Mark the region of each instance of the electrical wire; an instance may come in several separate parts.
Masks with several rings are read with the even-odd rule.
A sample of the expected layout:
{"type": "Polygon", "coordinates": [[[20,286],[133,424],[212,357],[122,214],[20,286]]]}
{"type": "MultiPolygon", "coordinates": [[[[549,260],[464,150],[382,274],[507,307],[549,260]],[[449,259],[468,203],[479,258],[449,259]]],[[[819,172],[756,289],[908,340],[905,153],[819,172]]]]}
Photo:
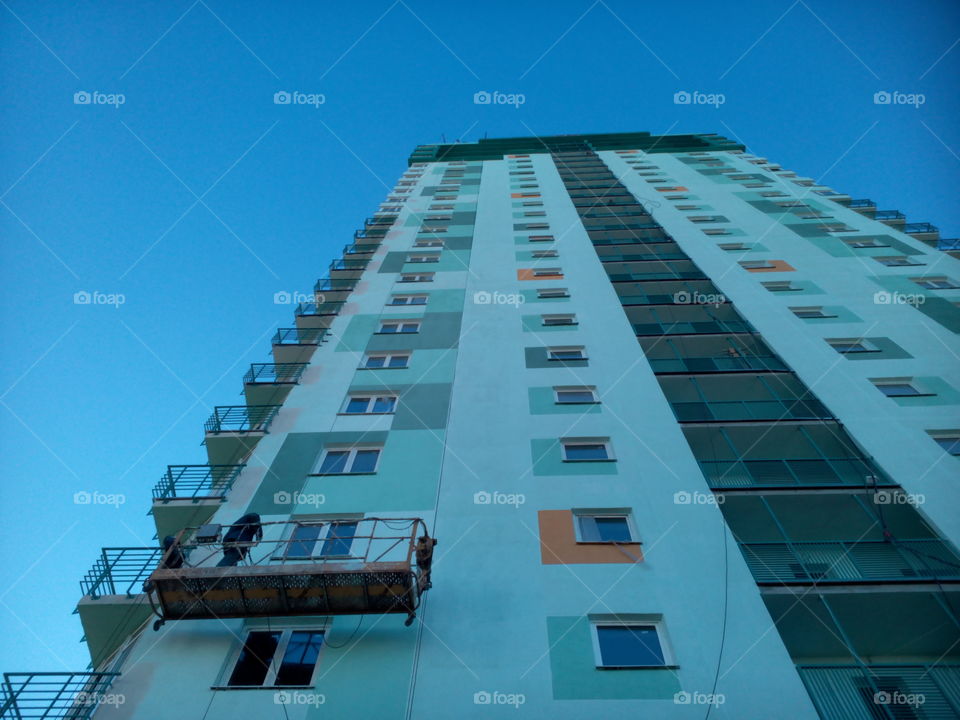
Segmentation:
{"type": "Polygon", "coordinates": [[[347,639],[339,645],[335,645],[325,640],[324,643],[327,647],[334,649],[341,649],[349,644],[361,627],[364,615],[359,615],[359,619],[358,623],[356,627],[347,639]]]}

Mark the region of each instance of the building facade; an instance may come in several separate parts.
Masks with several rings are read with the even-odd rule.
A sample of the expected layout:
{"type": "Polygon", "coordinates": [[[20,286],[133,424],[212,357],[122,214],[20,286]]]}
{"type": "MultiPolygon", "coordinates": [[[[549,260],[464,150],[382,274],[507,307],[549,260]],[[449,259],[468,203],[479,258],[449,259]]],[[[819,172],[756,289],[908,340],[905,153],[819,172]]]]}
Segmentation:
{"type": "Polygon", "coordinates": [[[205,426],[206,464],[170,466],[152,493],[157,548],[106,548],[82,582],[80,610],[93,670],[67,675],[9,673],[2,717],[41,717],[38,707],[72,718],[388,717],[675,718],[899,719],[960,717],[960,464],[960,262],[934,229],[799,177],[719,136],[628,134],[492,140],[417,147],[401,180],[273,341],[273,362],[254,365],[244,378],[246,405],[217,408],[205,426]]]}

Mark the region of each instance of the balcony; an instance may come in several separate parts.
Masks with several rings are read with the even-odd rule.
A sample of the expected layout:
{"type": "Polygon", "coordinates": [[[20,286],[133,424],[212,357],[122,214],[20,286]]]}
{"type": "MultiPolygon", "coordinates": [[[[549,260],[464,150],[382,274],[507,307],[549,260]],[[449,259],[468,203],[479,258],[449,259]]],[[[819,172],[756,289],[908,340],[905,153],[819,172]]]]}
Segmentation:
{"type": "Polygon", "coordinates": [[[295,310],[295,322],[298,328],[305,329],[328,329],[336,316],[340,313],[345,304],[345,300],[300,303],[295,310]]]}
{"type": "MultiPolygon", "coordinates": [[[[703,460],[699,462],[702,471],[712,489],[843,486],[863,487],[869,477],[876,477],[874,468],[861,459],[842,458],[797,458],[757,459],[730,461],[726,460],[703,460]]],[[[890,481],[880,478],[879,485],[891,485],[890,481]]]]}
{"type": "Polygon", "coordinates": [[[877,210],[873,218],[892,227],[902,226],[906,222],[906,218],[905,214],[898,210],[877,210]]]}
{"type": "Polygon", "coordinates": [[[161,548],[125,548],[103,548],[100,556],[81,581],[82,597],[77,607],[93,666],[96,667],[112,655],[131,633],[139,629],[150,616],[150,609],[142,596],[142,586],[162,556],[161,548]]]}
{"type": "Polygon", "coordinates": [[[357,281],[353,279],[320,278],[316,283],[314,287],[314,292],[317,297],[317,301],[321,303],[329,301],[345,301],[347,297],[357,286],[357,281]]]}
{"type": "Polygon", "coordinates": [[[375,248],[369,245],[348,244],[344,246],[342,253],[344,257],[364,256],[368,259],[374,254],[375,248]]]}
{"type": "Polygon", "coordinates": [[[689,336],[664,340],[650,337],[641,339],[641,345],[653,371],[657,374],[671,374],[744,373],[752,371],[764,371],[775,372],[788,370],[787,366],[756,336],[751,335],[709,336],[689,336]]]}
{"type": "Polygon", "coordinates": [[[434,539],[430,538],[425,523],[418,518],[357,518],[291,522],[261,522],[258,515],[250,513],[231,526],[208,526],[184,529],[151,574],[146,589],[162,623],[168,620],[402,613],[412,622],[421,594],[429,588],[434,539]]]}
{"type": "Polygon", "coordinates": [[[960,558],[944,541],[936,539],[920,540],[811,542],[742,543],[741,547],[745,560],[759,585],[854,583],[877,583],[960,580],[960,558]]]}
{"type": "Polygon", "coordinates": [[[376,248],[386,236],[386,228],[372,228],[356,230],[354,236],[355,244],[366,245],[376,248]]]}
{"type": "Polygon", "coordinates": [[[308,366],[306,363],[257,363],[252,365],[243,378],[245,394],[248,406],[262,406],[283,403],[293,386],[297,384],[308,366]]]}
{"type": "Polygon", "coordinates": [[[773,421],[784,420],[810,420],[832,417],[823,405],[813,398],[803,399],[778,399],[747,401],[688,402],[672,402],[671,406],[678,421],[682,423],[699,422],[731,422],[769,420],[773,421]]]}
{"type": "Polygon", "coordinates": [[[826,720],[911,720],[915,719],[948,720],[960,716],[960,664],[934,664],[832,665],[797,665],[798,672],[820,716],[826,720]]]}
{"type": "Polygon", "coordinates": [[[209,465],[220,465],[233,464],[245,458],[254,448],[273,420],[281,405],[265,405],[245,406],[217,406],[209,419],[205,423],[205,441],[209,465]]]}
{"type": "Polygon", "coordinates": [[[856,210],[862,213],[872,213],[876,211],[877,205],[874,200],[863,198],[865,199],[852,199],[847,205],[848,208],[856,210]]]}
{"type": "Polygon", "coordinates": [[[685,255],[681,259],[669,261],[659,260],[605,263],[604,268],[612,282],[637,282],[671,280],[698,280],[707,279],[703,272],[691,261],[685,255]]]}
{"type": "Polygon", "coordinates": [[[122,704],[118,696],[107,693],[118,673],[79,672],[69,673],[37,672],[33,673],[4,673],[2,689],[0,693],[0,719],[5,720],[89,720],[101,705],[111,706],[115,709],[122,704]]]}
{"type": "Polygon", "coordinates": [[[189,524],[207,521],[223,502],[244,465],[243,464],[217,466],[203,465],[171,465],[154,488],[152,512],[157,529],[157,536],[162,538],[168,535],[174,535],[189,524]]]}
{"type": "Polygon", "coordinates": [[[939,229],[930,223],[907,223],[900,229],[905,233],[918,240],[933,247],[937,246],[939,239],[939,229]]]}
{"type": "Polygon", "coordinates": [[[328,332],[327,328],[298,328],[279,328],[272,340],[274,361],[279,364],[304,363],[309,361],[318,345],[323,341],[328,332]]]}
{"type": "Polygon", "coordinates": [[[382,215],[376,215],[365,220],[365,227],[387,228],[393,225],[399,216],[395,214],[384,214],[382,215]]]}
{"type": "Polygon", "coordinates": [[[367,258],[340,258],[331,262],[329,268],[331,278],[340,279],[355,279],[360,277],[371,261],[367,258]]]}

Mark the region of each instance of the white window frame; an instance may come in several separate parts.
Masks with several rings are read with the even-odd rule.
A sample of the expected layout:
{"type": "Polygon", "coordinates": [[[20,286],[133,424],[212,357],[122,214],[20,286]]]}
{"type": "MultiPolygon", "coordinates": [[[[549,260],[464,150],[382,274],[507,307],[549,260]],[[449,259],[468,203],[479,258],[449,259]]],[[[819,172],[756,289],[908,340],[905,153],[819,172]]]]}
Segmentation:
{"type": "Polygon", "coordinates": [[[707,235],[712,236],[725,236],[731,234],[729,229],[725,228],[702,228],[702,232],[707,235]]]}
{"type": "Polygon", "coordinates": [[[568,298],[571,297],[567,288],[537,288],[537,295],[538,299],[568,298]]]}
{"type": "Polygon", "coordinates": [[[412,352],[407,351],[403,352],[370,352],[364,355],[363,362],[359,369],[370,370],[393,370],[408,369],[410,365],[410,360],[412,357],[412,352]],[[380,367],[367,367],[367,360],[372,357],[384,357],[384,365],[380,367]],[[402,357],[406,358],[407,362],[403,367],[390,367],[389,363],[393,357],[402,357]]]}
{"type": "Polygon", "coordinates": [[[793,286],[792,281],[788,281],[767,281],[762,283],[764,288],[771,292],[784,292],[799,291],[803,288],[793,286]]]}
{"type": "Polygon", "coordinates": [[[890,377],[888,378],[868,378],[873,385],[885,396],[893,398],[908,397],[928,397],[936,394],[927,392],[921,387],[920,387],[914,377],[890,377]],[[888,395],[881,389],[885,386],[903,386],[908,387],[914,392],[894,395],[888,395]]]}
{"type": "Polygon", "coordinates": [[[363,393],[351,393],[346,397],[339,414],[344,415],[382,415],[395,414],[399,398],[396,394],[390,393],[363,393]],[[375,406],[377,399],[393,399],[393,410],[387,412],[374,412],[371,408],[375,406]],[[353,401],[362,399],[367,401],[366,409],[361,412],[348,412],[347,409],[353,401]]]}
{"type": "Polygon", "coordinates": [[[311,475],[326,476],[353,475],[365,475],[377,473],[382,458],[384,445],[371,445],[339,446],[334,445],[323,448],[312,469],[311,475]],[[329,453],[334,452],[343,452],[347,450],[348,454],[344,472],[338,473],[321,473],[320,469],[329,453]],[[356,472],[352,470],[358,452],[378,450],[376,462],[373,469],[368,471],[356,472]]]}
{"type": "Polygon", "coordinates": [[[381,320],[377,334],[402,335],[416,334],[420,332],[422,324],[421,320],[399,319],[395,320],[381,320]],[[404,330],[400,329],[405,325],[411,325],[415,326],[415,330],[404,330]],[[385,328],[394,326],[398,329],[393,330],[386,330],[385,328]]]}
{"type": "Polygon", "coordinates": [[[795,316],[801,319],[836,318],[836,315],[829,315],[824,312],[823,306],[793,306],[788,308],[795,316]],[[820,313],[817,315],[811,315],[805,316],[798,314],[802,312],[815,312],[820,313]]]}
{"type": "Polygon", "coordinates": [[[947,276],[931,276],[927,277],[921,277],[911,278],[912,281],[919,286],[925,289],[934,290],[942,290],[955,289],[960,287],[957,283],[947,276]],[[946,285],[943,287],[931,287],[924,283],[932,283],[946,285]]]}
{"type": "Polygon", "coordinates": [[[549,235],[534,235],[528,236],[528,242],[554,242],[556,237],[551,234],[549,235]]]}
{"type": "Polygon", "coordinates": [[[873,259],[886,267],[897,267],[922,266],[924,263],[915,262],[910,256],[874,256],[873,259]]]}
{"type": "Polygon", "coordinates": [[[429,254],[409,254],[405,260],[406,263],[427,264],[438,263],[440,260],[440,253],[431,253],[429,254]]]}
{"type": "Polygon", "coordinates": [[[743,242],[739,242],[735,243],[721,243],[716,246],[723,251],[747,251],[751,249],[750,246],[745,245],[743,242]]]}
{"type": "Polygon", "coordinates": [[[433,282],[435,273],[431,272],[424,273],[401,273],[399,282],[404,283],[420,283],[433,282]]]}
{"type": "Polygon", "coordinates": [[[572,512],[575,535],[575,540],[578,544],[601,545],[612,545],[620,542],[634,544],[640,544],[639,536],[633,518],[633,514],[629,508],[612,508],[608,509],[588,508],[574,508],[572,512]],[[581,517],[602,518],[621,518],[625,519],[630,539],[625,541],[593,540],[587,540],[583,538],[580,522],[581,517]]]}
{"type": "Polygon", "coordinates": [[[880,351],[864,338],[827,338],[826,341],[835,351],[842,355],[849,354],[856,354],[870,352],[876,352],[880,351]],[[856,350],[842,350],[838,347],[842,345],[859,345],[864,349],[856,350]]]}
{"type": "Polygon", "coordinates": [[[583,346],[551,346],[546,348],[548,360],[561,362],[568,361],[575,361],[586,360],[588,359],[585,347],[583,346]],[[566,358],[554,357],[555,353],[560,352],[570,352],[573,351],[579,351],[581,357],[575,358],[566,358]]]}
{"type": "Polygon", "coordinates": [[[443,248],[445,244],[443,238],[416,238],[413,247],[416,248],[443,248]]]}
{"type": "Polygon", "coordinates": [[[541,322],[544,327],[555,327],[574,326],[578,325],[577,316],[573,313],[550,313],[541,315],[541,322]]]}
{"type": "Polygon", "coordinates": [[[561,453],[561,457],[564,462],[577,463],[614,462],[618,459],[614,453],[610,437],[577,437],[575,438],[560,438],[561,453]],[[568,446],[602,445],[604,446],[607,457],[603,458],[581,459],[569,458],[567,451],[568,446]]]}
{"type": "Polygon", "coordinates": [[[429,301],[429,295],[425,294],[395,294],[391,296],[390,300],[386,305],[390,307],[421,307],[427,305],[429,301]],[[424,302],[418,303],[412,301],[416,298],[423,298],[424,302]],[[404,299],[405,302],[400,303],[392,302],[398,299],[404,299]]]}
{"type": "Polygon", "coordinates": [[[738,264],[743,268],[747,270],[776,269],[776,267],[771,260],[765,260],[753,260],[739,261],[738,264]]]}
{"type": "Polygon", "coordinates": [[[316,626],[307,627],[274,622],[269,627],[265,624],[245,624],[240,642],[236,642],[216,684],[214,689],[267,689],[278,690],[311,689],[315,687],[317,670],[322,663],[331,625],[329,621],[316,626]],[[324,637],[309,684],[305,686],[279,686],[274,684],[284,655],[293,632],[303,632],[322,633],[324,637]],[[281,636],[270,662],[263,684],[258,685],[229,685],[229,680],[237,665],[248,637],[251,632],[280,632],[281,636]]]}
{"type": "Polygon", "coordinates": [[[540,250],[535,250],[531,251],[532,257],[536,259],[545,258],[554,258],[559,256],[559,252],[555,249],[544,249],[540,250]]]}
{"type": "Polygon", "coordinates": [[[598,669],[657,669],[668,668],[677,666],[675,658],[666,629],[664,620],[662,615],[611,615],[601,616],[589,615],[595,664],[598,669]],[[664,665],[607,665],[603,663],[597,627],[601,626],[629,627],[634,626],[651,626],[655,628],[663,659],[664,665]]]}
{"type": "Polygon", "coordinates": [[[585,385],[581,386],[553,386],[555,404],[562,405],[589,405],[600,404],[600,399],[595,386],[590,386],[585,385]],[[564,401],[560,399],[560,392],[587,392],[591,393],[593,399],[588,401],[564,401]]]}
{"type": "Polygon", "coordinates": [[[532,268],[532,277],[557,277],[555,276],[563,277],[564,275],[562,269],[558,267],[536,268],[532,268]]]}

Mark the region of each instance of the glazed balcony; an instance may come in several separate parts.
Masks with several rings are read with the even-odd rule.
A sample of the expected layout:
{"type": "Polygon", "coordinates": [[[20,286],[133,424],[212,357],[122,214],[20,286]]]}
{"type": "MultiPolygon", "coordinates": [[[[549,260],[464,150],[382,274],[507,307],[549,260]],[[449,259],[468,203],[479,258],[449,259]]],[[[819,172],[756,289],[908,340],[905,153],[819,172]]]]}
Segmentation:
{"type": "Polygon", "coordinates": [[[244,391],[248,406],[264,406],[281,404],[286,398],[293,386],[299,382],[308,365],[304,363],[257,363],[251,365],[244,377],[244,391]]]}
{"type": "Polygon", "coordinates": [[[742,543],[741,548],[748,566],[759,585],[858,583],[891,583],[925,581],[960,581],[960,558],[945,541],[937,539],[921,539],[917,540],[875,541],[794,542],[768,543],[742,543]]]}
{"type": "Polygon", "coordinates": [[[703,272],[691,261],[684,255],[678,260],[659,260],[620,262],[610,262],[603,264],[611,282],[637,282],[663,280],[696,280],[707,279],[703,272]]]}
{"type": "Polygon", "coordinates": [[[328,328],[295,328],[279,328],[272,341],[274,361],[279,364],[304,363],[309,361],[317,347],[324,339],[328,333],[328,328]]]}
{"type": "Polygon", "coordinates": [[[266,432],[280,408],[280,404],[249,406],[217,406],[205,425],[205,444],[207,448],[209,464],[214,465],[234,464],[246,458],[266,432]]]}
{"type": "Polygon", "coordinates": [[[115,712],[125,702],[117,695],[108,692],[118,673],[80,672],[68,673],[48,672],[29,673],[4,673],[2,687],[0,691],[0,719],[5,720],[90,720],[101,706],[106,706],[115,712]]]}
{"type": "Polygon", "coordinates": [[[646,261],[672,261],[689,260],[689,256],[684,253],[676,243],[666,242],[661,243],[641,245],[611,246],[598,246],[596,249],[598,257],[603,263],[646,261]]]}
{"type": "Polygon", "coordinates": [[[327,300],[317,302],[299,303],[295,310],[295,323],[298,329],[328,329],[337,315],[341,312],[345,304],[344,300],[327,300]]]}
{"type": "Polygon", "coordinates": [[[930,223],[907,223],[900,229],[905,233],[918,240],[934,247],[937,246],[940,236],[938,228],[930,223]]]}
{"type": "Polygon", "coordinates": [[[628,229],[621,227],[611,230],[602,230],[588,227],[588,237],[594,245],[621,244],[633,241],[648,242],[670,242],[674,240],[660,227],[645,229],[628,229]]]}
{"type": "Polygon", "coordinates": [[[331,262],[329,267],[330,277],[336,279],[356,279],[360,277],[369,264],[369,259],[365,258],[340,258],[331,262]]]}
{"type": "Polygon", "coordinates": [[[349,244],[344,246],[342,253],[345,258],[365,258],[369,259],[374,253],[376,248],[370,245],[349,244]]]}
{"type": "Polygon", "coordinates": [[[205,465],[171,465],[153,489],[153,501],[152,512],[157,529],[157,536],[161,538],[175,534],[191,523],[204,522],[209,519],[226,498],[236,478],[245,466],[241,464],[215,466],[205,465]]]}
{"type": "Polygon", "coordinates": [[[898,210],[877,210],[873,218],[892,227],[898,227],[903,226],[906,222],[906,218],[905,214],[898,210]]]}
{"type": "MultiPolygon", "coordinates": [[[[790,488],[832,486],[863,487],[867,478],[878,476],[875,468],[862,459],[842,457],[826,458],[760,458],[734,461],[724,460],[700,460],[699,465],[711,489],[724,490],[750,488],[790,488]]],[[[879,485],[890,485],[890,480],[880,479],[879,485]]]]}
{"type": "Polygon", "coordinates": [[[824,720],[945,720],[960,717],[960,664],[931,663],[927,664],[812,665],[798,665],[797,669],[817,711],[824,720]]]}
{"type": "Polygon", "coordinates": [[[877,205],[873,200],[864,198],[862,199],[852,199],[847,205],[847,207],[868,217],[874,218],[877,209],[877,205]]]}
{"type": "Polygon", "coordinates": [[[168,620],[403,613],[412,621],[422,593],[429,588],[434,540],[430,538],[424,522],[418,518],[355,518],[292,522],[286,521],[261,523],[259,515],[249,514],[229,526],[211,525],[185,529],[163,554],[145,586],[159,619],[155,627],[168,620]]]}
{"type": "Polygon", "coordinates": [[[625,308],[628,317],[638,337],[669,335],[751,333],[754,329],[728,304],[719,304],[725,302],[722,297],[714,298],[718,304],[680,304],[661,306],[631,306],[625,308]]]}
{"type": "Polygon", "coordinates": [[[330,301],[345,301],[349,295],[357,286],[357,279],[320,278],[314,285],[314,293],[318,302],[323,303],[330,301]]]}
{"type": "Polygon", "coordinates": [[[719,290],[707,279],[701,280],[670,280],[627,283],[617,283],[614,287],[621,303],[626,306],[635,305],[671,305],[687,299],[702,298],[706,296],[711,296],[721,302],[726,302],[719,290]]]}
{"type": "Polygon", "coordinates": [[[388,228],[394,224],[398,218],[398,214],[375,214],[374,216],[366,219],[364,224],[366,228],[388,228]]]}
{"type": "Polygon", "coordinates": [[[641,338],[640,342],[651,368],[657,374],[720,373],[743,373],[753,371],[785,371],[789,369],[757,335],[709,335],[662,339],[650,337],[641,338]]]}

